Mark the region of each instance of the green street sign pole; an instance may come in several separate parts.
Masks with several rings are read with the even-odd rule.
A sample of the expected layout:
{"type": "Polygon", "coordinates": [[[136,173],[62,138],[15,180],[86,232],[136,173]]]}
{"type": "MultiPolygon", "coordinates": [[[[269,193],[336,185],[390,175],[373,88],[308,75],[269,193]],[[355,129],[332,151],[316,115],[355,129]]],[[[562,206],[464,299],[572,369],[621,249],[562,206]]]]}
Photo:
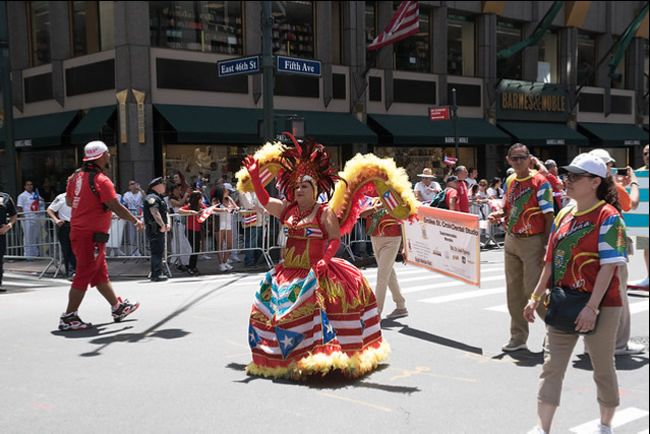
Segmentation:
{"type": "Polygon", "coordinates": [[[16,157],[14,144],[13,127],[13,111],[10,72],[9,47],[8,41],[7,18],[7,1],[0,1],[0,85],[2,90],[4,115],[3,128],[5,144],[5,164],[3,169],[4,177],[4,188],[6,192],[15,198],[17,193],[16,178],[16,157]]]}
{"type": "Polygon", "coordinates": [[[262,60],[263,82],[263,121],[262,136],[265,141],[271,141],[274,137],[274,117],[273,102],[274,80],[274,62],[272,48],[272,29],[273,25],[272,6],[272,1],[262,1],[262,60]]]}

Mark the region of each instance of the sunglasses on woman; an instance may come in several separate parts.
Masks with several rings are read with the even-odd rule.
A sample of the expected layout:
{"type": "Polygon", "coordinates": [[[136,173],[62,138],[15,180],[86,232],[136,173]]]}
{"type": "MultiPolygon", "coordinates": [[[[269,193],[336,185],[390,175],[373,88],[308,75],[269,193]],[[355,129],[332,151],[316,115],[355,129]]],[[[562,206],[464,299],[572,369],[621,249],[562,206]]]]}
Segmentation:
{"type": "Polygon", "coordinates": [[[581,178],[586,177],[595,178],[596,176],[597,175],[587,174],[589,173],[584,174],[570,173],[566,175],[566,180],[572,183],[576,181],[581,178]]]}

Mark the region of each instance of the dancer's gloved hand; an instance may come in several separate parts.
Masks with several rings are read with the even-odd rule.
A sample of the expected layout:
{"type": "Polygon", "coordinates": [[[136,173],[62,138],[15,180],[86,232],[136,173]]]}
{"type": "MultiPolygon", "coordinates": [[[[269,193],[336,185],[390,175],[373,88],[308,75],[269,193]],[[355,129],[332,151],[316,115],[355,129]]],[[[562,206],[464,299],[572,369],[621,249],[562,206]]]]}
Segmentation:
{"type": "Polygon", "coordinates": [[[330,263],[332,259],[336,254],[340,245],[340,239],[331,239],[323,257],[321,260],[319,260],[315,266],[315,272],[317,277],[319,278],[323,277],[326,273],[330,263]]]}
{"type": "Polygon", "coordinates": [[[270,196],[262,184],[259,174],[259,164],[257,160],[252,156],[248,154],[243,161],[243,163],[249,173],[255,192],[259,201],[262,206],[266,206],[270,200],[270,196]]]}

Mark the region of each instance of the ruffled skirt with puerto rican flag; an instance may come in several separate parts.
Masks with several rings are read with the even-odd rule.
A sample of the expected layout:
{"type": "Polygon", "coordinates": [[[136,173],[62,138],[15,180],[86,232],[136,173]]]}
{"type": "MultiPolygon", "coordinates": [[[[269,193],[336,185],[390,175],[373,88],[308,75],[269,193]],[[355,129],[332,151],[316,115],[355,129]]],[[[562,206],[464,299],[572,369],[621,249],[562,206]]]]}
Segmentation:
{"type": "Polygon", "coordinates": [[[382,339],[380,323],[375,297],[368,283],[358,268],[339,258],[333,258],[324,275],[317,278],[314,270],[287,268],[280,264],[266,274],[256,294],[250,317],[248,338],[253,360],[247,367],[247,372],[252,375],[301,379],[314,374],[326,375],[329,371],[338,371],[351,378],[359,377],[375,369],[377,365],[388,357],[390,347],[382,339]]]}

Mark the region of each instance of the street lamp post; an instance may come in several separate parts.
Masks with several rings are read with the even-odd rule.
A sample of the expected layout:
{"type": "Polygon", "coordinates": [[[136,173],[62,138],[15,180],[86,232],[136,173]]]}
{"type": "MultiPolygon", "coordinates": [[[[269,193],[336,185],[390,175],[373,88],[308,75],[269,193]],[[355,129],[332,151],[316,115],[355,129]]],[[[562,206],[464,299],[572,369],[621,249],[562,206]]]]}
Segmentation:
{"type": "Polygon", "coordinates": [[[14,197],[17,193],[16,178],[16,162],[13,131],[13,110],[10,74],[9,45],[8,41],[7,18],[7,1],[0,1],[0,81],[3,97],[3,107],[4,113],[3,128],[5,144],[5,164],[3,168],[5,191],[14,197]]]}
{"type": "Polygon", "coordinates": [[[265,141],[273,140],[274,134],[273,91],[274,91],[274,71],[272,45],[272,29],[273,25],[272,6],[272,1],[262,1],[262,59],[263,81],[263,121],[262,136],[265,141]]]}

